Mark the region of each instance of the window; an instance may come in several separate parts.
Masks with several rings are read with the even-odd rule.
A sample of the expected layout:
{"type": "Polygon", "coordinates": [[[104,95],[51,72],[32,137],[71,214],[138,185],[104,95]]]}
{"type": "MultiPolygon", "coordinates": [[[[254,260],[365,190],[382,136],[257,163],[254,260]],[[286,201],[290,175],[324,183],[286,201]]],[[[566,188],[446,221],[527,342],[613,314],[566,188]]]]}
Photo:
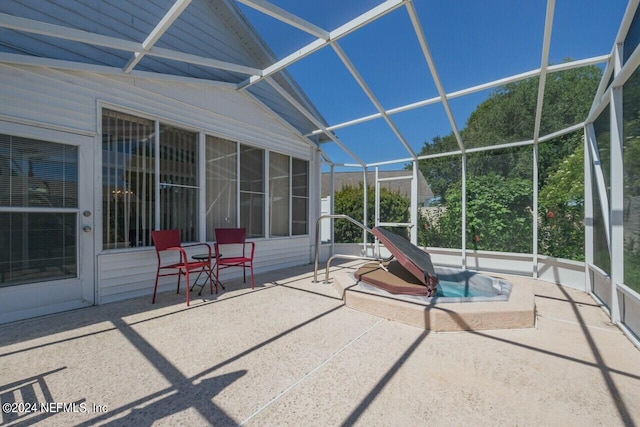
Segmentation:
{"type": "Polygon", "coordinates": [[[160,125],[160,229],[179,229],[182,242],[198,241],[198,209],[199,205],[198,166],[198,134],[169,126],[160,125]]]}
{"type": "Polygon", "coordinates": [[[237,143],[212,136],[207,136],[206,143],[206,236],[208,241],[215,241],[214,228],[237,227],[237,143]]]}
{"type": "Polygon", "coordinates": [[[156,166],[155,121],[104,109],[103,114],[102,134],[103,190],[103,245],[105,249],[151,246],[150,231],[156,229],[179,229],[184,241],[198,241],[198,137],[197,133],[160,124],[159,147],[159,189],[156,188],[156,166]],[[156,208],[160,213],[160,222],[156,225],[156,208]],[[161,195],[156,201],[156,190],[161,195]]]}
{"type": "Polygon", "coordinates": [[[78,187],[78,148],[73,146],[4,135],[0,135],[0,228],[0,251],[3,255],[0,261],[0,287],[77,277],[77,227],[78,187]]]}
{"type": "Polygon", "coordinates": [[[150,231],[155,229],[155,162],[154,121],[103,109],[102,138],[103,187],[103,248],[108,249],[151,245],[150,231]]]}
{"type": "Polygon", "coordinates": [[[289,160],[289,156],[276,153],[270,153],[269,160],[269,184],[270,206],[270,236],[289,236],[289,200],[290,194],[289,189],[290,185],[289,160]]]}
{"type": "Polygon", "coordinates": [[[248,146],[242,145],[240,147],[240,226],[246,229],[246,235],[251,238],[260,237],[264,237],[265,233],[264,220],[265,222],[265,190],[264,177],[265,167],[264,150],[248,146]]]}
{"type": "Polygon", "coordinates": [[[301,235],[308,234],[308,217],[309,203],[308,180],[309,176],[308,167],[308,161],[292,158],[292,235],[301,235]]]}
{"type": "Polygon", "coordinates": [[[270,153],[269,160],[270,229],[270,236],[304,235],[308,233],[308,208],[309,204],[308,189],[308,162],[277,153],[270,153]]]}
{"type": "Polygon", "coordinates": [[[202,221],[206,230],[206,241],[215,241],[214,228],[244,227],[248,237],[283,236],[307,234],[309,205],[308,182],[308,162],[278,153],[269,153],[269,229],[266,228],[266,177],[267,167],[265,150],[210,135],[206,136],[204,154],[204,200],[200,202],[199,145],[198,133],[127,114],[104,109],[102,121],[103,203],[103,249],[110,249],[152,246],[150,231],[157,229],[179,229],[183,241],[198,241],[202,221]],[[201,206],[205,215],[200,216],[201,206]]]}

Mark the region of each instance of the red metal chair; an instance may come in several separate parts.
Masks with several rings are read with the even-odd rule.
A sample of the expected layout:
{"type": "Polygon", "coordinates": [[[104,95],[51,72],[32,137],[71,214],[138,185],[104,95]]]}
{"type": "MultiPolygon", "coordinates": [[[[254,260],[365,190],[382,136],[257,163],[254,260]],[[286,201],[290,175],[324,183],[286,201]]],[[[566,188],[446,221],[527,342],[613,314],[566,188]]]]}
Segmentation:
{"type": "Polygon", "coordinates": [[[246,269],[249,268],[251,275],[251,288],[254,289],[253,261],[255,248],[255,242],[245,242],[246,232],[245,228],[215,228],[215,236],[216,240],[214,245],[216,264],[216,275],[219,279],[219,271],[226,268],[237,267],[243,268],[244,278],[246,284],[246,269]],[[226,253],[232,253],[232,256],[222,257],[220,247],[225,245],[237,245],[236,253],[232,252],[234,248],[228,246],[222,250],[226,253]],[[251,245],[250,255],[247,255],[246,246],[251,245]]]}
{"type": "Polygon", "coordinates": [[[205,243],[198,243],[186,245],[181,244],[180,236],[178,230],[160,230],[151,232],[152,239],[155,247],[158,260],[158,264],[152,303],[155,303],[159,277],[178,275],[178,280],[177,293],[179,293],[181,276],[184,275],[186,282],[186,295],[187,307],[190,302],[189,272],[204,272],[207,276],[209,280],[212,294],[213,294],[213,285],[211,263],[211,246],[205,243]],[[190,261],[184,248],[195,246],[206,246],[208,253],[208,259],[195,261],[190,261]],[[179,254],[179,260],[162,266],[161,252],[167,252],[174,251],[179,254]],[[175,270],[174,272],[161,274],[161,270],[175,270]]]}

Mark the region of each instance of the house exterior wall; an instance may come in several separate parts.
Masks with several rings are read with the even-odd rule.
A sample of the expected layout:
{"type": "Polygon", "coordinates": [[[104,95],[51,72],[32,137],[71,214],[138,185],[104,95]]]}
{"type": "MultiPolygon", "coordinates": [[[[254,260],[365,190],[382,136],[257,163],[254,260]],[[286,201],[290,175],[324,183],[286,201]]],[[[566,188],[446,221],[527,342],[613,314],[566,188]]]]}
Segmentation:
{"type": "MultiPolygon", "coordinates": [[[[102,208],[101,109],[105,108],[140,115],[167,123],[292,156],[309,161],[309,234],[287,238],[256,239],[255,272],[309,263],[311,259],[312,236],[319,209],[319,155],[296,131],[246,94],[229,89],[189,84],[159,82],[128,77],[105,76],[87,72],[58,70],[46,68],[0,64],[0,120],[25,124],[42,128],[60,129],[85,135],[94,135],[93,182],[95,250],[95,273],[96,305],[153,293],[157,257],[153,248],[139,248],[112,250],[102,250],[102,208]]],[[[162,282],[160,290],[175,289],[175,277],[162,282]]],[[[240,269],[233,269],[222,276],[223,280],[243,274],[240,269]]],[[[0,294],[16,292],[17,287],[0,289],[0,294]]],[[[34,311],[31,315],[46,314],[47,308],[34,311]]],[[[65,302],[55,301],[59,307],[65,302]]]]}
{"type": "MultiPolygon", "coordinates": [[[[97,257],[98,295],[98,304],[102,304],[152,294],[157,263],[155,252],[152,249],[124,250],[99,253],[97,257]]],[[[292,238],[265,239],[255,240],[256,245],[254,267],[255,272],[261,272],[311,263],[311,248],[308,236],[297,236],[292,238]]],[[[176,276],[161,279],[158,292],[176,290],[176,276]]],[[[221,271],[220,278],[223,282],[232,278],[238,278],[242,276],[241,268],[221,271]]],[[[206,287],[202,293],[207,296],[210,291],[206,287]]],[[[198,252],[192,250],[187,254],[194,254],[198,252]]]]}

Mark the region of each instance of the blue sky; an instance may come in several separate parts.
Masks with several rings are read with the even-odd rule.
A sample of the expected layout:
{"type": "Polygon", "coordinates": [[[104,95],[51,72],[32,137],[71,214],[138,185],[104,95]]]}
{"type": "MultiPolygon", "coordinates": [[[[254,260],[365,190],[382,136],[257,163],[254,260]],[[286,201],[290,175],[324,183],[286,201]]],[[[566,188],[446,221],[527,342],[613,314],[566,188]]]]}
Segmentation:
{"type": "MultiPolygon", "coordinates": [[[[444,88],[450,92],[538,68],[541,58],[546,2],[541,0],[413,0],[444,88]]],[[[342,39],[338,42],[386,110],[436,96],[437,91],[404,6],[381,18],[342,39]]],[[[549,61],[556,64],[567,58],[582,59],[610,53],[627,2],[622,0],[556,0],[549,61]]],[[[332,125],[371,114],[377,111],[330,46],[326,48],[291,65],[288,70],[326,119],[332,125]]],[[[404,158],[410,156],[384,120],[380,119],[335,131],[339,138],[366,163],[404,158]]],[[[276,5],[329,31],[334,29],[379,4],[383,0],[270,0],[276,5]]],[[[451,127],[441,104],[434,105],[390,116],[413,150],[418,152],[426,140],[451,133],[451,127]]],[[[314,37],[240,4],[242,10],[279,59],[314,41],[314,37]]],[[[490,90],[450,100],[457,127],[462,129],[470,113],[490,94],[490,90]]],[[[335,163],[355,163],[352,159],[332,142],[322,146],[335,163]]]]}

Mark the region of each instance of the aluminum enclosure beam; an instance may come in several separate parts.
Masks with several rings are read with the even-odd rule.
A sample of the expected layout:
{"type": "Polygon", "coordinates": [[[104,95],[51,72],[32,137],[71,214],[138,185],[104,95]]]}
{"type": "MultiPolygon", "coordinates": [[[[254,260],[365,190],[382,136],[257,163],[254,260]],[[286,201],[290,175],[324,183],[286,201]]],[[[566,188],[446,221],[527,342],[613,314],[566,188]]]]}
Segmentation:
{"type": "Polygon", "coordinates": [[[127,73],[131,72],[140,61],[141,61],[148,51],[170,27],[173,23],[188,6],[191,2],[191,0],[177,0],[167,12],[156,26],[147,37],[142,44],[142,50],[135,52],[133,56],[128,63],[124,66],[123,70],[127,73]]]}
{"type": "MultiPolygon", "coordinates": [[[[527,140],[482,147],[467,148],[465,153],[471,153],[489,151],[530,145],[534,144],[533,140],[527,140]]],[[[577,124],[539,138],[538,143],[542,143],[563,135],[577,131],[585,127],[584,121],[577,124]]],[[[423,160],[451,156],[455,156],[463,153],[459,150],[418,156],[416,160],[423,160]]],[[[403,164],[414,160],[411,158],[401,158],[399,159],[379,162],[369,163],[368,162],[367,167],[374,167],[401,163],[403,164]]]]}
{"type": "MultiPolygon", "coordinates": [[[[447,99],[451,99],[475,93],[484,90],[523,80],[537,76],[541,71],[539,67],[538,69],[533,70],[474,86],[464,89],[446,94],[447,99]]],[[[559,72],[590,65],[594,65],[609,61],[611,54],[599,56],[555,65],[551,65],[547,67],[547,73],[559,72]]],[[[441,101],[441,96],[431,98],[391,109],[385,111],[386,115],[391,115],[435,104],[441,101]]],[[[327,130],[335,130],[383,117],[380,113],[375,113],[370,115],[333,125],[327,127],[327,130]]],[[[318,129],[307,135],[312,135],[322,133],[322,130],[318,129]]]]}
{"type": "Polygon", "coordinates": [[[547,0],[547,5],[545,21],[545,27],[543,39],[542,53],[536,109],[533,138],[533,187],[532,185],[533,197],[532,234],[533,246],[533,274],[534,278],[538,278],[538,208],[539,170],[539,156],[538,145],[544,101],[544,96],[549,54],[555,7],[555,0],[547,0]]]}
{"type": "MultiPolygon", "coordinates": [[[[284,89],[270,77],[264,80],[301,113],[315,125],[322,128],[323,126],[319,119],[312,114],[284,89]]],[[[327,131],[326,135],[331,139],[362,167],[365,168],[365,163],[348,148],[331,132],[327,131]]]]}
{"type": "Polygon", "coordinates": [[[640,0],[628,0],[627,6],[623,15],[623,20],[620,25],[616,37],[613,49],[615,50],[617,45],[624,42],[625,37],[628,33],[635,14],[635,12],[640,4],[640,0]]]}
{"type": "Polygon", "coordinates": [[[452,128],[454,134],[461,151],[464,153],[465,149],[463,142],[447,99],[446,93],[440,79],[437,71],[423,30],[413,3],[411,1],[406,3],[406,10],[407,10],[415,32],[422,50],[424,56],[427,63],[444,108],[452,128]]]}
{"type": "Polygon", "coordinates": [[[313,149],[319,151],[322,156],[325,160],[329,160],[324,152],[317,143],[311,140],[307,137],[301,134],[301,132],[274,111],[253,94],[249,91],[245,91],[242,93],[270,114],[270,115],[284,126],[288,128],[291,132],[297,135],[300,139],[303,142],[313,149]]]}
{"type": "Polygon", "coordinates": [[[227,62],[214,59],[172,50],[158,47],[153,47],[145,54],[148,56],[162,58],[197,65],[249,75],[259,73],[262,71],[256,68],[227,62]]]}
{"type": "Polygon", "coordinates": [[[332,47],[343,63],[370,100],[393,132],[403,145],[413,159],[416,160],[416,155],[396,126],[386,113],[383,107],[371,89],[366,83],[354,65],[350,60],[344,51],[336,41],[332,46],[332,47]]]}
{"type": "Polygon", "coordinates": [[[299,17],[264,0],[236,0],[236,1],[292,26],[321,39],[328,40],[330,36],[329,32],[299,17]]]}
{"type": "MultiPolygon", "coordinates": [[[[491,146],[468,148],[465,153],[472,153],[497,150],[522,146],[533,145],[535,141],[531,140],[527,140],[526,141],[522,141],[500,144],[491,146]]],[[[538,142],[542,143],[563,135],[574,132],[581,129],[586,125],[583,122],[564,129],[544,136],[539,138],[538,142]]],[[[437,158],[463,154],[459,150],[455,151],[418,156],[418,160],[437,158]]],[[[386,163],[396,163],[403,162],[400,160],[390,162],[386,163]]],[[[371,164],[370,166],[376,164],[371,164]]]]}
{"type": "Polygon", "coordinates": [[[553,27],[554,12],[555,6],[555,0],[548,0],[546,14],[542,53],[537,100],[534,131],[533,138],[535,144],[539,138],[544,98],[544,92],[545,88],[549,53],[551,40],[551,35],[553,27]]]}
{"type": "Polygon", "coordinates": [[[310,43],[293,53],[269,66],[263,70],[262,75],[253,75],[248,79],[238,84],[238,89],[243,90],[302,59],[307,56],[332,43],[360,28],[389,13],[404,4],[407,0],[388,0],[334,30],[330,32],[328,39],[320,38],[310,43]]]}
{"type": "MultiPolygon", "coordinates": [[[[609,209],[609,203],[608,196],[600,159],[594,127],[591,122],[587,127],[589,147],[590,157],[593,163],[589,166],[593,169],[595,182],[600,201],[600,210],[604,224],[606,225],[610,224],[609,209]]],[[[609,253],[611,253],[611,238],[610,227],[606,226],[604,228],[609,253]]]]}
{"type": "MultiPolygon", "coordinates": [[[[611,91],[610,106],[611,110],[610,119],[610,192],[610,211],[608,227],[610,231],[610,238],[611,291],[611,319],[613,323],[619,323],[621,319],[620,307],[618,303],[618,285],[624,283],[624,214],[625,209],[624,194],[623,127],[623,87],[618,87],[611,91]]],[[[614,73],[618,74],[622,67],[622,61],[623,43],[619,43],[616,47],[616,52],[614,56],[614,73]]]]}
{"type": "Polygon", "coordinates": [[[614,78],[609,86],[599,99],[597,97],[588,116],[586,122],[593,122],[597,117],[610,100],[610,93],[613,88],[622,87],[640,65],[640,43],[634,50],[631,56],[629,57],[619,73],[614,78]]]}

